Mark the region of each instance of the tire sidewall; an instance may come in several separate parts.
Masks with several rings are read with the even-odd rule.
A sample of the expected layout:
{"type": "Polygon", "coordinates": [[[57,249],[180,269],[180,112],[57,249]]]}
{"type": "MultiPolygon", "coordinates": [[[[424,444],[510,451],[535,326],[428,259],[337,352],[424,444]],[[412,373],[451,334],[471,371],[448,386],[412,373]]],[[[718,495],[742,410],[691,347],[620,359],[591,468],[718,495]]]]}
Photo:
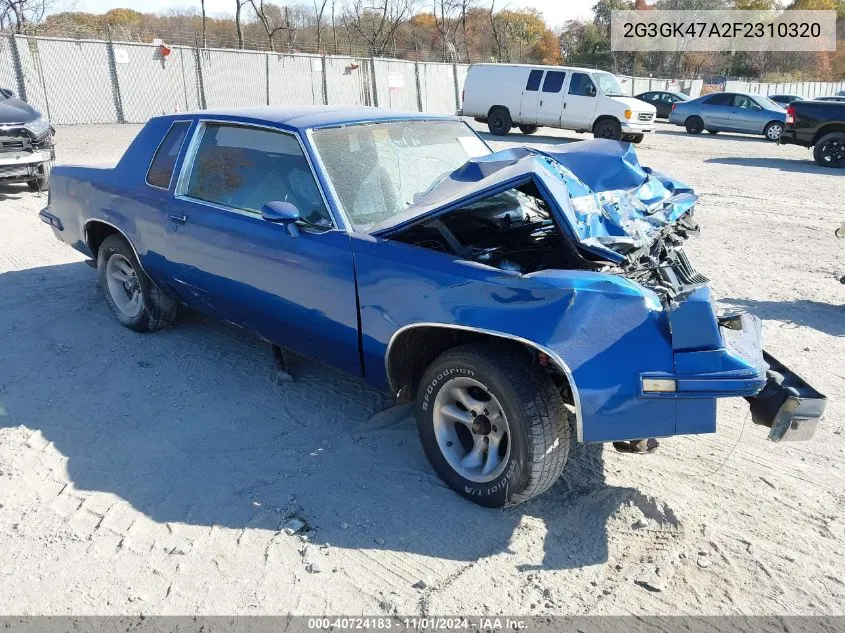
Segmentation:
{"type": "Polygon", "coordinates": [[[463,496],[482,506],[493,507],[503,507],[513,495],[524,487],[529,457],[527,429],[515,396],[499,371],[474,358],[455,355],[435,362],[426,372],[419,387],[416,406],[418,432],[425,452],[436,472],[451,488],[463,496]],[[503,408],[508,421],[510,454],[503,472],[495,479],[483,483],[473,482],[459,475],[449,464],[438,445],[434,430],[433,417],[433,406],[438,394],[453,379],[460,377],[473,378],[482,384],[496,397],[503,408]]]}
{"type": "Polygon", "coordinates": [[[770,130],[774,127],[780,127],[781,133],[783,132],[783,125],[779,123],[772,122],[767,125],[764,130],[764,135],[766,139],[772,142],[778,142],[780,135],[780,133],[777,138],[771,138],[769,135],[770,130]]]}
{"type": "Polygon", "coordinates": [[[488,127],[490,132],[495,135],[500,136],[507,135],[512,127],[512,121],[509,113],[506,108],[497,107],[491,111],[488,117],[488,127]],[[499,119],[501,119],[501,125],[496,125],[493,123],[499,119]]]}
{"type": "Polygon", "coordinates": [[[99,248],[97,261],[98,275],[104,292],[107,304],[115,317],[122,325],[137,331],[146,331],[150,319],[148,310],[149,294],[149,282],[142,270],[132,250],[124,240],[107,238],[99,248]],[[133,268],[141,288],[143,306],[139,314],[131,318],[126,316],[115,304],[108,285],[106,268],[109,260],[114,254],[119,254],[128,261],[133,268]]]}
{"type": "Polygon", "coordinates": [[[824,167],[840,168],[845,166],[845,160],[827,162],[823,160],[822,150],[825,145],[838,139],[840,142],[845,143],[845,134],[835,132],[823,136],[817,143],[814,148],[814,158],[817,164],[824,167]]]}
{"type": "Polygon", "coordinates": [[[617,122],[606,119],[597,123],[594,129],[594,138],[601,138],[609,140],[621,140],[622,136],[621,131],[621,125],[617,122]],[[612,136],[604,136],[599,133],[606,127],[612,130],[612,136]]]}
{"type": "Polygon", "coordinates": [[[704,126],[703,121],[700,117],[696,116],[691,116],[685,123],[685,127],[688,133],[693,134],[700,134],[704,130],[704,126]]]}

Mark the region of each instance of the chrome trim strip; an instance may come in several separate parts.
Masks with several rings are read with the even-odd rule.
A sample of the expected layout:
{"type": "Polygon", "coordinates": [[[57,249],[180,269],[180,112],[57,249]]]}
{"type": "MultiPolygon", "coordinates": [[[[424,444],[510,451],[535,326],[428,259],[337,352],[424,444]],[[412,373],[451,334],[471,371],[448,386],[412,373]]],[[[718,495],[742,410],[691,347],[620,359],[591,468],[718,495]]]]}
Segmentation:
{"type": "Polygon", "coordinates": [[[172,184],[176,164],[189,131],[193,120],[189,119],[182,119],[173,121],[154,152],[145,173],[145,183],[149,186],[162,191],[169,191],[172,184]],[[180,123],[186,123],[188,127],[186,134],[179,146],[179,149],[176,155],[176,162],[174,162],[174,168],[171,172],[167,187],[165,188],[149,183],[148,178],[149,173],[160,149],[175,125],[180,123]]]}
{"type": "Polygon", "coordinates": [[[297,142],[310,170],[316,186],[332,224],[331,228],[337,230],[338,226],[309,154],[301,138],[297,133],[269,125],[239,121],[220,119],[204,118],[200,115],[181,167],[181,169],[173,196],[183,201],[205,204],[222,210],[236,212],[253,217],[261,213],[238,209],[190,197],[186,193],[188,183],[200,142],[208,124],[226,125],[267,130],[276,133],[293,137],[297,142]]]}
{"type": "Polygon", "coordinates": [[[88,218],[83,225],[83,231],[85,238],[85,242],[91,251],[91,247],[89,243],[87,227],[89,223],[94,222],[102,223],[115,229],[129,244],[137,260],[143,271],[143,266],[137,251],[133,243],[122,229],[110,222],[97,218],[88,218]]]}
{"type": "Polygon", "coordinates": [[[521,343],[544,353],[550,357],[567,378],[573,396],[576,418],[576,433],[578,442],[583,442],[583,422],[579,394],[570,368],[557,353],[546,347],[524,338],[506,333],[468,326],[453,324],[429,322],[417,322],[400,327],[392,334],[387,346],[385,354],[385,368],[389,386],[392,394],[396,392],[390,372],[390,351],[395,341],[400,334],[412,328],[421,327],[435,327],[468,331],[497,337],[521,343]]]}

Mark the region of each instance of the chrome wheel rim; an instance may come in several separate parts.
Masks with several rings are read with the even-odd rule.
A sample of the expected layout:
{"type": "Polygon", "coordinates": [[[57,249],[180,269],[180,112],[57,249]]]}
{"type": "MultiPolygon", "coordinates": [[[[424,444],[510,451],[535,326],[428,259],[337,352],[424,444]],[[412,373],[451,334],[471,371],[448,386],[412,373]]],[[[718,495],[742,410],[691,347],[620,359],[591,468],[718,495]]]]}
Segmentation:
{"type": "Polygon", "coordinates": [[[435,437],[440,451],[452,469],[463,478],[478,483],[490,482],[500,476],[509,461],[511,441],[508,419],[498,399],[480,381],[467,377],[456,377],[445,383],[436,396],[433,407],[433,421],[435,437]]]}
{"type": "Polygon", "coordinates": [[[782,132],[782,127],[778,125],[773,125],[768,128],[767,135],[769,139],[774,140],[778,140],[782,132]]]}
{"type": "Polygon", "coordinates": [[[112,253],[106,265],[106,277],[109,293],[114,304],[121,313],[128,318],[134,318],[138,316],[143,308],[143,301],[140,283],[134,268],[127,258],[118,253],[112,253]]]}

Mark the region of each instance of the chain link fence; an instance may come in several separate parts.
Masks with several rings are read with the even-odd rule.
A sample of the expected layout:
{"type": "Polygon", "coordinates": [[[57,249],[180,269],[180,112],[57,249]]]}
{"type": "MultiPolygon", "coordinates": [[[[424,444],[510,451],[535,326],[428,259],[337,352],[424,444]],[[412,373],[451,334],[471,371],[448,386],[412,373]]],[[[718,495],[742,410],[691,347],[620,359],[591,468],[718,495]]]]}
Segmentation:
{"type": "MultiPolygon", "coordinates": [[[[142,123],[157,115],[210,108],[264,105],[334,105],[373,106],[450,115],[460,108],[468,65],[387,59],[172,46],[165,51],[161,46],[140,43],[5,35],[0,36],[0,87],[8,88],[47,115],[53,124],[142,123]]],[[[702,81],[621,77],[626,94],[633,95],[649,90],[678,90],[697,97],[702,81]]]]}

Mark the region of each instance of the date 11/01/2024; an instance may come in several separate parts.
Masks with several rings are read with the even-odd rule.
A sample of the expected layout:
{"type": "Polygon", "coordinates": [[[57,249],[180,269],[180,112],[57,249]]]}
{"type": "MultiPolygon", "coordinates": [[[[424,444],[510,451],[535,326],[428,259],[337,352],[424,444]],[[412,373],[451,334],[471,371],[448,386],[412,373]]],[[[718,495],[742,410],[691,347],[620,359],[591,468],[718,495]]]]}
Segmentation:
{"type": "Polygon", "coordinates": [[[389,630],[395,628],[399,630],[442,631],[451,630],[484,631],[524,631],[528,625],[524,620],[516,618],[488,616],[481,616],[476,618],[454,617],[337,617],[308,618],[308,629],[313,630],[389,630]]]}

